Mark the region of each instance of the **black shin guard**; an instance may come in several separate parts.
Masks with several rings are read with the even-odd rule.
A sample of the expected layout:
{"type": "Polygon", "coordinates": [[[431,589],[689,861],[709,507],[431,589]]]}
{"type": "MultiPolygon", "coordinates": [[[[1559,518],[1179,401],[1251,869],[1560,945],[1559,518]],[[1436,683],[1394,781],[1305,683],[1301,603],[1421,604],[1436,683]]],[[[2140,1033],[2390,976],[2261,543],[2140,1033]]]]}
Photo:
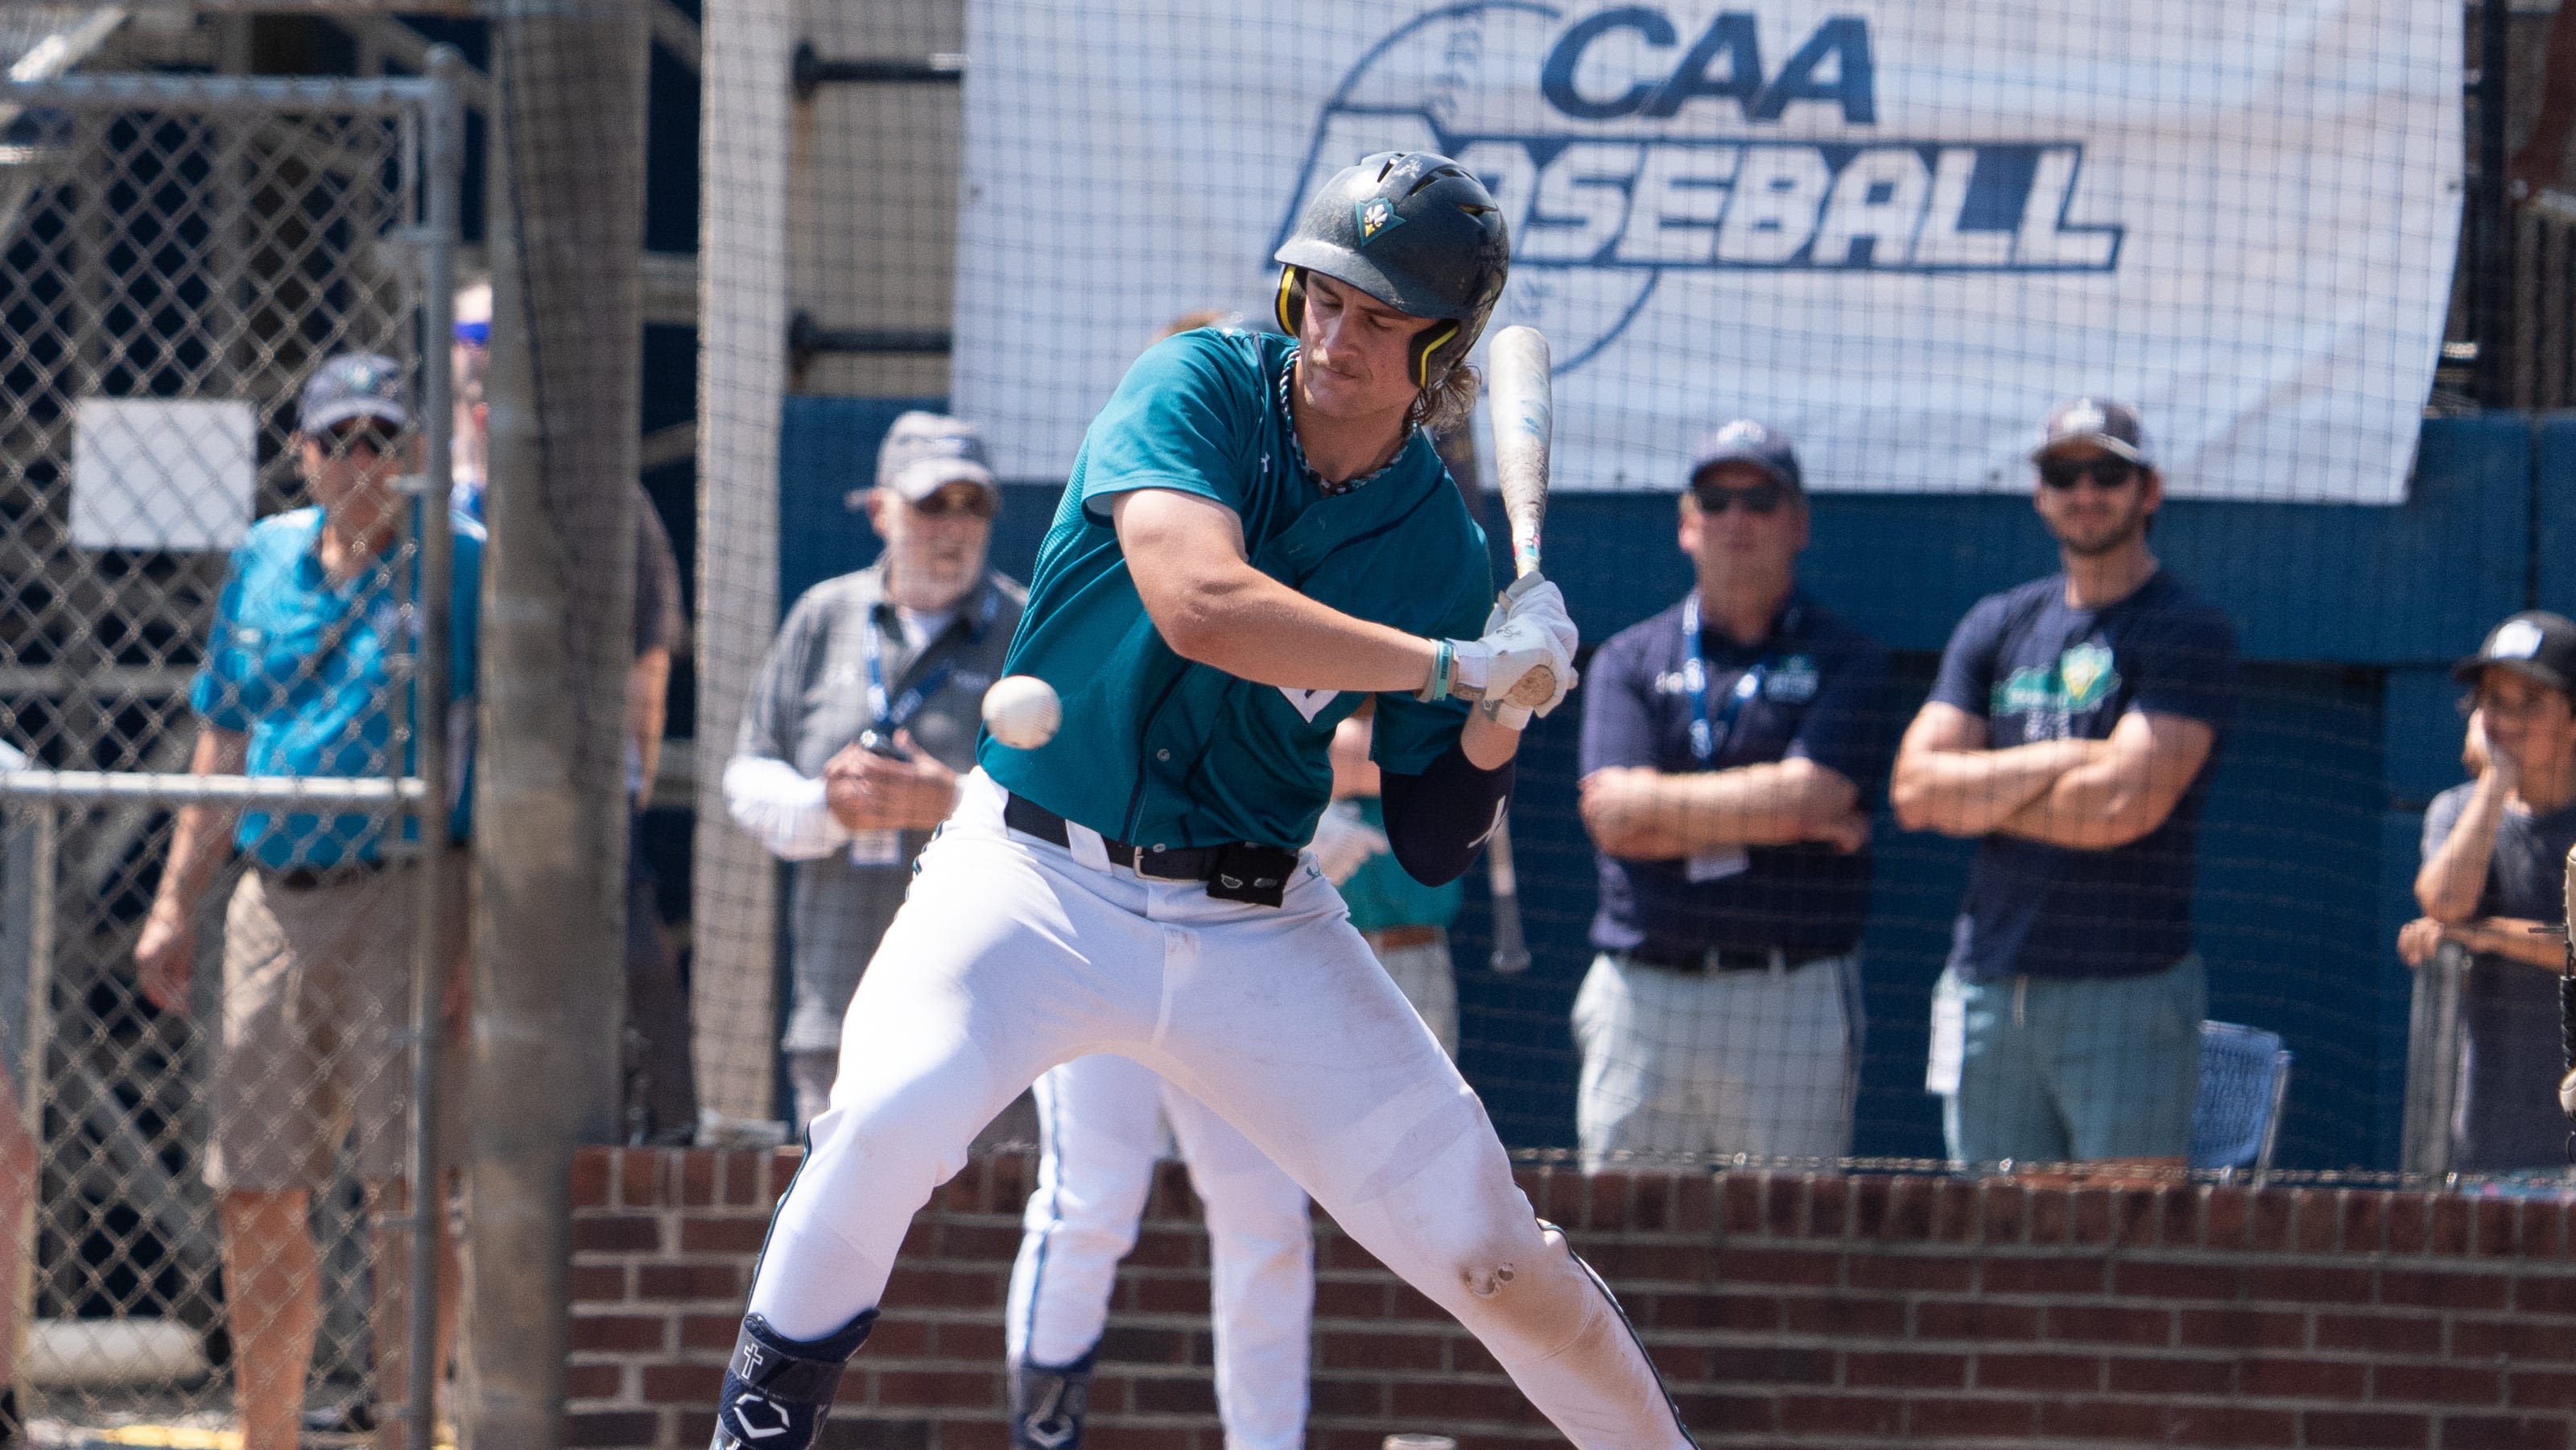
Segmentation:
{"type": "Polygon", "coordinates": [[[1094,1352],[1086,1352],[1080,1359],[1062,1367],[1047,1367],[1017,1360],[1011,1367],[1009,1402],[1012,1450],[1079,1450],[1094,1360],[1094,1352]]]}
{"type": "Polygon", "coordinates": [[[827,1415],[846,1362],[865,1340],[879,1312],[870,1308],[834,1334],[813,1341],[795,1341],[776,1332],[760,1314],[747,1314],[723,1382],[711,1450],[810,1450],[827,1415]]]}

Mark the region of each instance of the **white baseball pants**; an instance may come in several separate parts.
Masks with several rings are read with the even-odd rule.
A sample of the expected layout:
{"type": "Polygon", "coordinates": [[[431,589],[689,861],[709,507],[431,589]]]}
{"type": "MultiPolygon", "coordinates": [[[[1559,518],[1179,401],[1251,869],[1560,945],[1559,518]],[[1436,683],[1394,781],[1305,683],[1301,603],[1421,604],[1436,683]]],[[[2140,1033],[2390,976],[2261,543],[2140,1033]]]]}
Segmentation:
{"type": "Polygon", "coordinates": [[[812,1151],[776,1215],[749,1305],[790,1338],[821,1337],[879,1301],[907,1225],[935,1187],[961,1169],[973,1133],[1051,1066],[1093,1053],[1112,1052],[1149,1068],[1226,1119],[1305,1188],[1356,1241],[1475,1333],[1536,1407],[1582,1450],[1677,1450],[1689,1444],[1640,1346],[1607,1295],[1554,1231],[1539,1225],[1480,1103],[1346,920],[1340,897],[1310,860],[1293,878],[1280,909],[1214,900],[1197,884],[1150,881],[1109,865],[1096,836],[1076,826],[1070,850],[1007,831],[1001,790],[979,772],[966,781],[957,813],[921,857],[911,894],[886,934],[848,1010],[832,1107],[812,1124],[812,1151]]]}
{"type": "Polygon", "coordinates": [[[1042,1148],[1037,1186],[1026,1208],[1024,1237],[1010,1283],[1007,1336],[1011,1358],[1055,1369],[1091,1351],[1105,1328],[1117,1265],[1133,1246],[1161,1147],[1161,1120],[1167,1116],[1204,1209],[1209,1231],[1217,1399],[1227,1450],[1295,1450],[1304,1443],[1313,1298],[1313,1247],[1307,1195],[1240,1133],[1192,1098],[1126,1058],[1102,1053],[1050,1069],[1034,1085],[1042,1148]]]}

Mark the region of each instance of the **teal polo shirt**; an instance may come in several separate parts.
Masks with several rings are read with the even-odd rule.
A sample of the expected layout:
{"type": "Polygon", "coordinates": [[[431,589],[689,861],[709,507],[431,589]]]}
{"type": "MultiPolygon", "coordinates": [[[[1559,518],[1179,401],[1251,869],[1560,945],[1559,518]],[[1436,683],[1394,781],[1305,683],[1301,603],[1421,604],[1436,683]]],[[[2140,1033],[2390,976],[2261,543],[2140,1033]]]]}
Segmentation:
{"type": "MultiPolygon", "coordinates": [[[[248,736],[246,773],[271,777],[388,777],[394,725],[390,665],[407,647],[402,636],[414,569],[387,563],[334,587],[328,582],[316,551],[323,511],[310,507],[269,517],[255,525],[231,558],[203,663],[191,687],[191,708],[212,726],[248,736]]],[[[440,724],[463,750],[451,766],[459,790],[450,817],[451,836],[462,841],[470,828],[470,730],[477,668],[483,532],[462,516],[455,518],[452,573],[450,706],[440,724]]],[[[380,817],[249,811],[244,811],[235,837],[238,848],[270,868],[324,867],[379,859],[380,817]]],[[[405,774],[416,768],[408,739],[400,761],[405,774]]]]}
{"type": "MultiPolygon", "coordinates": [[[[1063,726],[1044,747],[1020,751],[983,737],[978,762],[1006,788],[1112,839],[1171,849],[1242,842],[1293,849],[1308,841],[1329,796],[1328,740],[1362,695],[1295,691],[1251,682],[1181,658],[1159,636],[1140,600],[1109,520],[1113,495],[1133,489],[1171,489],[1218,501],[1241,518],[1249,561],[1264,573],[1337,610],[1422,636],[1475,638],[1494,599],[1485,541],[1425,434],[1414,433],[1391,463],[1349,491],[1327,496],[1294,447],[1282,387],[1296,353],[1290,338],[1206,328],[1165,340],[1140,357],[1088,430],[1044,544],[1006,668],[1048,680],[1063,700],[1063,726]]],[[[1468,713],[1462,702],[1421,703],[1408,694],[1383,694],[1375,720],[1373,755],[1384,770],[1417,775],[1454,744],[1468,713]]]]}
{"type": "MultiPolygon", "coordinates": [[[[1458,915],[1464,888],[1455,880],[1436,887],[1426,885],[1408,874],[1391,853],[1381,852],[1371,855],[1340,888],[1354,928],[1367,932],[1407,926],[1448,927],[1458,915]]],[[[1362,797],[1355,800],[1362,819],[1371,826],[1384,829],[1383,802],[1376,797],[1362,797]]]]}

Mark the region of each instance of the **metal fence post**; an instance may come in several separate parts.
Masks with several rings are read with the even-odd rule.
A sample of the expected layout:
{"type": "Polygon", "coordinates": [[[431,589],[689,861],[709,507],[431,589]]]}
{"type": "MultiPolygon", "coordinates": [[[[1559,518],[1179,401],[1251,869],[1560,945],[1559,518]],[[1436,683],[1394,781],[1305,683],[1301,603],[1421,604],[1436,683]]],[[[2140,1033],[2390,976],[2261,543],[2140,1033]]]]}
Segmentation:
{"type": "Polygon", "coordinates": [[[464,61],[454,46],[439,45],[430,51],[428,72],[433,88],[425,115],[425,210],[422,253],[421,394],[426,448],[419,515],[421,553],[416,602],[421,628],[412,714],[416,768],[427,789],[412,811],[420,844],[414,989],[413,1135],[408,1214],[411,1223],[405,1442],[409,1450],[431,1450],[434,1444],[440,1221],[446,1210],[438,1157],[439,1047],[450,1026],[443,1021],[444,985],[459,924],[446,918],[447,833],[451,794],[446,725],[451,677],[452,531],[446,497],[451,473],[452,360],[447,338],[452,326],[464,134],[459,85],[464,61]]]}

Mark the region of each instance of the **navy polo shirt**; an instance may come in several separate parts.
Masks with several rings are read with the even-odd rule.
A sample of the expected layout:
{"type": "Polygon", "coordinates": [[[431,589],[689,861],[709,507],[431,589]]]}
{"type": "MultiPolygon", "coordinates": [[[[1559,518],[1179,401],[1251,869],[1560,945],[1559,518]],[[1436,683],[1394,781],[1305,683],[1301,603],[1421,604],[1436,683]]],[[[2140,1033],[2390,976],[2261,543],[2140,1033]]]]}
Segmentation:
{"type": "MultiPolygon", "coordinates": [[[[1980,600],[1954,632],[1930,697],[1987,720],[1990,749],[2054,739],[2105,739],[2131,710],[2200,720],[2223,738],[2236,700],[2237,654],[2232,626],[2166,571],[2159,571],[2129,596],[2096,610],[2068,606],[2062,573],[1980,600]]],[[[1948,965],[1963,981],[1982,982],[2015,976],[2109,979],[2167,969],[2191,950],[2191,907],[2199,822],[2219,753],[2215,741],[2209,756],[2162,825],[2134,843],[2106,850],[2076,850],[2006,835],[1985,836],[1974,862],[1948,965]]]]}
{"type": "MultiPolygon", "coordinates": [[[[1718,713],[1750,670],[1762,669],[1759,688],[1742,706],[1705,765],[1694,757],[1689,736],[1694,703],[1684,676],[1683,603],[1614,635],[1598,649],[1585,676],[1581,771],[1640,766],[1674,774],[1806,758],[1848,777],[1868,802],[1885,777],[1894,731],[1887,655],[1877,644],[1811,601],[1793,595],[1765,640],[1747,648],[1710,624],[1702,627],[1706,701],[1718,713]]],[[[1590,938],[1601,950],[1624,951],[1647,945],[1670,951],[1785,949],[1842,952],[1856,948],[1869,907],[1869,852],[1842,853],[1823,843],[1748,848],[1746,870],[1716,880],[1691,882],[1683,860],[1633,861],[1598,853],[1600,899],[1590,938]]]]}

